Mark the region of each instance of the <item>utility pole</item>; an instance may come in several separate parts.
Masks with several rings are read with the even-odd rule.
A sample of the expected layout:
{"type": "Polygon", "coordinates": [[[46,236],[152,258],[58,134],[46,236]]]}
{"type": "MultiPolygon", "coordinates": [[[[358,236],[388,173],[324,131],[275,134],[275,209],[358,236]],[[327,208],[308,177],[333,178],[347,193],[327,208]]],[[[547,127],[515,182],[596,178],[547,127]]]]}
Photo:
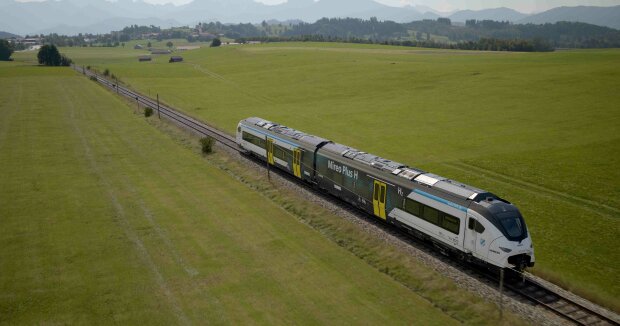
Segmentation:
{"type": "Polygon", "coordinates": [[[138,113],[140,110],[139,100],[138,96],[137,95],[135,99],[136,99],[138,113]]]}
{"type": "Polygon", "coordinates": [[[161,120],[160,109],[159,96],[157,93],[157,108],[159,120],[160,118],[161,120]]]}

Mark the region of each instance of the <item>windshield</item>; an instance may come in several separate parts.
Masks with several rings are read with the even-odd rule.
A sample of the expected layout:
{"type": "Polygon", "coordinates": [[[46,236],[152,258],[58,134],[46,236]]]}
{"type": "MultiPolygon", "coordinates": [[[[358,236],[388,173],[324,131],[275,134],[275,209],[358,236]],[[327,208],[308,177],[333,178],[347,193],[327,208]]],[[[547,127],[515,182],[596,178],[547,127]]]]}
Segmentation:
{"type": "Polygon", "coordinates": [[[525,229],[521,217],[518,213],[514,212],[505,212],[501,213],[497,213],[496,215],[508,236],[508,238],[524,238],[525,229]]]}

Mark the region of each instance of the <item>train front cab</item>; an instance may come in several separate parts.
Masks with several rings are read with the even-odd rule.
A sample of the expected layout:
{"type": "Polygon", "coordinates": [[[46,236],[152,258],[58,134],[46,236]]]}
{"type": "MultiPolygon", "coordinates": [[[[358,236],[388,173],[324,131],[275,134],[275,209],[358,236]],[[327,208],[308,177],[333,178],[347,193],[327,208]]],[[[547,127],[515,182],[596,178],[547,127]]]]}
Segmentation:
{"type": "Polygon", "coordinates": [[[475,258],[500,268],[514,268],[521,271],[526,267],[533,267],[535,259],[532,242],[523,219],[515,207],[507,203],[490,198],[482,202],[483,209],[474,202],[470,207],[477,208],[468,210],[468,216],[464,245],[465,251],[471,253],[475,258]]]}

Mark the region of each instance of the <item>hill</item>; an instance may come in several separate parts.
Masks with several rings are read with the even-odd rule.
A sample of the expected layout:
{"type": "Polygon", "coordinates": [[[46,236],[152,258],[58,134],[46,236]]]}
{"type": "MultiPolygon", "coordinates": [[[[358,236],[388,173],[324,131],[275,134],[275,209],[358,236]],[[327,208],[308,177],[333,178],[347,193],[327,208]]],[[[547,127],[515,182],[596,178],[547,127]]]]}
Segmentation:
{"type": "Polygon", "coordinates": [[[576,7],[562,7],[556,8],[534,15],[526,17],[518,21],[518,23],[531,23],[535,24],[554,23],[560,21],[580,22],[620,29],[620,4],[619,6],[609,7],[580,6],[576,7]]]}
{"type": "Polygon", "coordinates": [[[18,38],[21,36],[14,34],[2,31],[0,31],[0,39],[18,38]]]}
{"type": "Polygon", "coordinates": [[[476,11],[468,10],[459,11],[449,16],[450,19],[454,22],[460,22],[464,23],[468,20],[483,20],[504,21],[515,22],[523,19],[528,16],[528,15],[509,8],[501,7],[503,8],[499,8],[480,10],[476,11]]]}

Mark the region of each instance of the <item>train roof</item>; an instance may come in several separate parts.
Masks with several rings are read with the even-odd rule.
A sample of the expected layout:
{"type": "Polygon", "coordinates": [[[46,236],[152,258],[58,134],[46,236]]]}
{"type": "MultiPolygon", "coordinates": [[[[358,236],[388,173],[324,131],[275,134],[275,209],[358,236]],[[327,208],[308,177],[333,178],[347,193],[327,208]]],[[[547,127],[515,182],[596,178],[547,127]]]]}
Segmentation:
{"type": "Polygon", "coordinates": [[[293,139],[311,146],[316,146],[323,144],[321,149],[336,156],[341,156],[372,167],[385,173],[403,178],[453,195],[464,199],[468,199],[479,203],[488,198],[502,199],[484,190],[477,188],[434,174],[390,160],[346,146],[342,144],[332,142],[326,139],[305,133],[261,118],[253,117],[244,120],[245,122],[270,131],[284,135],[293,139]]]}
{"type": "Polygon", "coordinates": [[[305,144],[310,147],[315,147],[323,143],[329,143],[330,141],[326,139],[299,131],[276,123],[256,117],[252,117],[244,120],[245,122],[270,131],[284,135],[293,139],[297,141],[305,144]]]}

